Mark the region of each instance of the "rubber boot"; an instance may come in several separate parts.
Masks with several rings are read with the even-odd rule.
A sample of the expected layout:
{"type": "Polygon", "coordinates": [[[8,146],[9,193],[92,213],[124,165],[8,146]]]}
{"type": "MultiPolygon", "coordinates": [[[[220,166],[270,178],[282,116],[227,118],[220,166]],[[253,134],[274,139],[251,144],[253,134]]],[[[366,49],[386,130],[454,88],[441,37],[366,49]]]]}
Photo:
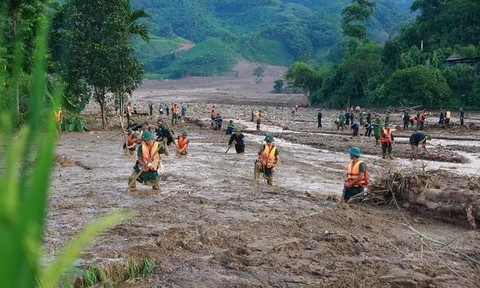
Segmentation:
{"type": "Polygon", "coordinates": [[[259,166],[259,162],[256,162],[254,168],[254,181],[259,181],[261,171],[261,167],[259,166]]]}
{"type": "Polygon", "coordinates": [[[158,178],[157,180],[153,181],[152,189],[156,191],[159,191],[160,189],[159,182],[158,178]]]}
{"type": "Polygon", "coordinates": [[[384,152],[383,154],[383,159],[387,158],[386,157],[386,154],[384,152]]]}
{"type": "Polygon", "coordinates": [[[267,184],[271,186],[273,185],[273,176],[269,176],[271,177],[266,177],[267,184]]]}
{"type": "Polygon", "coordinates": [[[134,172],[128,179],[129,193],[133,194],[137,194],[138,192],[136,188],[136,179],[137,173],[134,172]]]}

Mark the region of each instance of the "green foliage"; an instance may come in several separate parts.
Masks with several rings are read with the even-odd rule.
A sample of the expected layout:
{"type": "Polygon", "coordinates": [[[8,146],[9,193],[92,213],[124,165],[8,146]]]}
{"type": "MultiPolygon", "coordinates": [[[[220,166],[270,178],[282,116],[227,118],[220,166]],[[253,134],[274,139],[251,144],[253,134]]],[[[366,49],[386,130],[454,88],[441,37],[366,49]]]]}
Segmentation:
{"type": "Polygon", "coordinates": [[[263,66],[257,66],[254,70],[253,75],[255,78],[255,80],[256,84],[260,84],[263,83],[263,80],[265,69],[263,66]]]}
{"type": "Polygon", "coordinates": [[[91,287],[96,285],[100,285],[103,287],[116,287],[129,280],[133,280],[138,278],[145,277],[149,274],[152,273],[155,267],[155,261],[151,258],[147,257],[140,260],[142,261],[129,260],[125,263],[113,263],[102,265],[88,265],[81,269],[80,275],[75,279],[73,287],[83,288],[84,287],[91,287]]]}
{"type": "Polygon", "coordinates": [[[465,107],[470,107],[476,109],[480,103],[478,91],[475,87],[480,87],[480,78],[479,76],[473,67],[466,65],[459,64],[452,67],[446,68],[442,70],[442,74],[443,74],[449,86],[452,90],[453,94],[458,101],[456,104],[465,107]]]}
{"type": "Polygon", "coordinates": [[[284,83],[283,79],[276,79],[274,82],[273,88],[275,93],[281,93],[284,85],[284,83]]]}
{"type": "MultiPolygon", "coordinates": [[[[59,109],[62,96],[62,86],[53,80],[47,85],[46,73],[47,37],[48,25],[45,17],[41,17],[35,28],[37,37],[29,48],[32,52],[32,69],[29,75],[30,85],[26,91],[29,105],[25,123],[19,127],[15,126],[17,119],[16,106],[10,102],[8,88],[18,81],[19,74],[9,74],[6,66],[0,66],[0,88],[0,103],[7,103],[0,115],[0,138],[5,139],[14,139],[14,145],[5,145],[0,148],[0,217],[0,278],[4,287],[55,287],[60,276],[66,271],[94,236],[119,222],[123,216],[119,213],[109,216],[95,224],[89,226],[60,253],[53,262],[45,265],[42,253],[43,241],[50,175],[54,158],[54,148],[57,134],[53,110],[59,109]]],[[[21,53],[14,52],[14,58],[12,70],[16,70],[23,65],[21,53]]],[[[3,33],[0,33],[0,44],[3,39],[3,33]]],[[[13,45],[19,49],[23,45],[13,45]]],[[[0,55],[0,59],[4,59],[5,55],[0,55]]]]}
{"type": "Polygon", "coordinates": [[[181,54],[173,60],[169,68],[158,71],[161,73],[169,75],[170,78],[182,78],[188,76],[213,76],[220,75],[232,68],[236,61],[236,52],[233,50],[219,39],[211,38],[197,45],[181,54]]]}
{"type": "MultiPolygon", "coordinates": [[[[160,0],[132,0],[133,7],[142,8],[153,17],[146,23],[152,36],[168,39],[181,37],[195,43],[201,43],[210,38],[219,39],[242,57],[254,62],[282,65],[289,65],[295,61],[325,61],[329,55],[328,61],[341,59],[343,55],[339,44],[345,41],[341,32],[341,11],[350,0],[325,0],[319,5],[317,0],[269,0],[255,1],[233,0],[184,0],[180,1],[160,0]]],[[[377,0],[378,11],[373,12],[370,22],[362,21],[372,39],[380,41],[390,38],[397,33],[399,24],[404,23],[413,17],[405,3],[410,1],[377,0]]],[[[144,46],[137,55],[143,60],[147,72],[169,71],[170,75],[181,77],[185,71],[174,71],[177,64],[170,52],[162,53],[153,53],[144,46]]]]}
{"type": "Polygon", "coordinates": [[[367,0],[353,0],[351,4],[345,7],[342,12],[343,21],[342,24],[343,33],[347,36],[356,39],[361,42],[365,42],[367,39],[367,30],[365,25],[365,21],[371,17],[375,3],[367,0]]]}
{"type": "Polygon", "coordinates": [[[451,91],[445,79],[437,69],[430,68],[424,65],[419,65],[417,66],[395,71],[385,83],[385,95],[380,99],[384,104],[389,103],[399,103],[399,101],[406,101],[414,105],[422,105],[426,107],[441,107],[448,99],[451,94],[451,91]]]}

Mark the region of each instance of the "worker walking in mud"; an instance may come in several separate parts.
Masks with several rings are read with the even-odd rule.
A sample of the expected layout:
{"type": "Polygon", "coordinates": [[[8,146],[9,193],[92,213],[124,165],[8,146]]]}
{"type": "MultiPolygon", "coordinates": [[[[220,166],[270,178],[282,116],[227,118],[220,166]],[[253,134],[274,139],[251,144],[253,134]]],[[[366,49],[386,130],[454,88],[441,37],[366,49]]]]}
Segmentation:
{"type": "Polygon", "coordinates": [[[262,116],[262,111],[260,110],[258,110],[255,114],[256,127],[256,131],[260,131],[261,120],[262,116]]]}
{"type": "Polygon", "coordinates": [[[244,135],[241,131],[239,127],[235,127],[233,130],[234,132],[231,136],[228,142],[228,145],[227,152],[233,144],[234,143],[235,143],[235,147],[236,153],[244,153],[245,150],[244,135]]]}
{"type": "Polygon", "coordinates": [[[162,142],[166,142],[167,147],[168,146],[172,143],[174,142],[174,135],[175,133],[171,130],[169,126],[164,124],[161,120],[158,120],[157,124],[158,126],[156,130],[155,131],[157,135],[157,141],[162,142]]]}
{"type": "Polygon", "coordinates": [[[409,125],[410,118],[409,114],[407,110],[404,110],[403,113],[402,117],[403,123],[403,130],[407,130],[409,125]]]}
{"type": "Polygon", "coordinates": [[[63,112],[61,108],[58,109],[54,111],[55,120],[56,124],[57,132],[60,133],[62,132],[63,116],[63,112]]]}
{"type": "Polygon", "coordinates": [[[172,126],[177,124],[177,123],[179,116],[179,108],[177,104],[175,103],[172,107],[171,111],[172,113],[172,118],[171,120],[172,126]]]}
{"type": "Polygon", "coordinates": [[[127,119],[127,123],[131,123],[130,122],[133,112],[131,105],[131,102],[128,102],[126,108],[125,112],[127,119]]]}
{"type": "Polygon", "coordinates": [[[123,148],[126,156],[129,156],[127,157],[134,155],[135,152],[138,144],[140,144],[141,140],[139,131],[132,131],[131,133],[127,135],[126,141],[123,145],[123,148]]]}
{"type": "Polygon", "coordinates": [[[431,140],[431,136],[427,134],[423,131],[416,131],[416,132],[412,134],[409,140],[412,150],[411,158],[409,159],[413,160],[417,159],[418,153],[423,151],[420,150],[424,150],[430,157],[430,153],[426,148],[427,140],[431,140]]]}
{"type": "Polygon", "coordinates": [[[141,142],[138,148],[137,153],[138,158],[134,167],[134,170],[128,179],[129,193],[133,194],[137,194],[136,183],[137,181],[145,185],[152,186],[152,190],[160,190],[159,181],[158,169],[161,164],[161,159],[160,154],[169,155],[168,147],[163,143],[156,142],[154,134],[149,131],[147,131],[142,134],[141,142]]]}
{"type": "Polygon", "coordinates": [[[189,142],[188,135],[188,131],[184,130],[181,134],[177,139],[177,151],[178,155],[187,155],[188,153],[188,148],[189,142]]]}
{"type": "Polygon", "coordinates": [[[317,116],[317,128],[322,128],[322,113],[319,109],[317,116]]]}
{"type": "Polygon", "coordinates": [[[347,201],[352,197],[356,195],[360,194],[364,192],[364,187],[368,185],[368,176],[366,164],[362,160],[358,159],[363,155],[358,147],[349,147],[348,151],[351,160],[347,168],[347,175],[344,182],[344,188],[342,198],[343,201],[347,201]]]}
{"type": "Polygon", "coordinates": [[[229,120],[229,122],[227,126],[227,129],[224,131],[226,131],[226,135],[232,135],[232,134],[234,131],[235,126],[233,122],[233,120],[229,120]]]}
{"type": "Polygon", "coordinates": [[[383,124],[379,114],[376,114],[375,116],[375,120],[373,125],[375,140],[376,141],[375,144],[378,145],[379,145],[379,141],[381,136],[382,123],[383,124]]]}
{"type": "Polygon", "coordinates": [[[459,108],[460,114],[460,125],[463,126],[464,126],[464,122],[465,112],[464,113],[463,108],[459,108]]]}
{"type": "Polygon", "coordinates": [[[273,173],[280,160],[279,156],[279,152],[276,146],[273,142],[274,142],[274,137],[271,135],[267,135],[264,139],[265,143],[262,147],[258,154],[258,158],[255,162],[254,176],[254,180],[257,181],[259,180],[260,173],[263,173],[264,178],[267,180],[267,185],[273,185],[273,173]]]}
{"type": "Polygon", "coordinates": [[[385,159],[387,154],[388,154],[389,159],[393,159],[392,154],[391,156],[392,150],[392,144],[394,140],[393,133],[392,135],[392,130],[389,126],[388,123],[385,123],[384,126],[381,131],[381,136],[380,140],[382,147],[382,158],[385,159]]]}

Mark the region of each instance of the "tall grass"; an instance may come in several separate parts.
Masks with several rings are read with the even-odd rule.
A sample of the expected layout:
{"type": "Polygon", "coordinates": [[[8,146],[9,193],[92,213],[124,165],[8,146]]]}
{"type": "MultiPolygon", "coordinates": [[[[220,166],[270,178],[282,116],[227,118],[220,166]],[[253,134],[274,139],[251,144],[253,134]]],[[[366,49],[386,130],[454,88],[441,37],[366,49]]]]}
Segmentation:
{"type": "MultiPolygon", "coordinates": [[[[44,234],[48,195],[56,138],[56,129],[53,110],[60,107],[61,89],[55,89],[52,101],[46,98],[46,65],[48,26],[47,19],[40,19],[34,50],[34,59],[31,86],[29,93],[29,106],[26,122],[18,126],[19,121],[13,92],[22,74],[14,71],[21,71],[24,50],[13,52],[14,59],[9,58],[3,42],[4,37],[0,34],[0,118],[0,263],[0,287],[32,288],[37,286],[55,287],[57,281],[62,274],[71,267],[73,262],[95,235],[120,222],[125,215],[119,213],[108,216],[94,224],[90,225],[82,232],[47,266],[42,266],[42,242],[44,234]],[[7,68],[7,58],[9,63],[14,63],[13,67],[7,68]]],[[[0,10],[0,19],[6,19],[0,10]]],[[[0,26],[0,31],[4,31],[4,26],[0,26]]],[[[22,47],[20,43],[14,47],[22,47]]]]}

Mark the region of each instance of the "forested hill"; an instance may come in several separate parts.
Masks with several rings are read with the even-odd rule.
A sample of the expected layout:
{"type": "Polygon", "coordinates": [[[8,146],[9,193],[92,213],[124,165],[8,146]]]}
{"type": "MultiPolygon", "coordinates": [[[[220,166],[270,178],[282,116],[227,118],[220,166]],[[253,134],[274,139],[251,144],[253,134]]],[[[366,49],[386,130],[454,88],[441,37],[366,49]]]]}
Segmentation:
{"type": "MultiPolygon", "coordinates": [[[[133,8],[142,8],[153,17],[146,22],[151,34],[151,40],[148,45],[139,41],[135,43],[137,54],[145,64],[146,73],[159,73],[166,77],[182,77],[188,75],[212,75],[224,73],[241,57],[262,63],[288,65],[297,60],[305,60],[319,62],[329,61],[338,62],[344,57],[346,46],[341,27],[342,18],[341,13],[345,6],[352,2],[348,0],[174,0],[132,0],[133,8]]],[[[367,24],[369,38],[381,44],[399,33],[400,27],[414,17],[410,12],[411,0],[377,0],[372,17],[367,24]]]]}

